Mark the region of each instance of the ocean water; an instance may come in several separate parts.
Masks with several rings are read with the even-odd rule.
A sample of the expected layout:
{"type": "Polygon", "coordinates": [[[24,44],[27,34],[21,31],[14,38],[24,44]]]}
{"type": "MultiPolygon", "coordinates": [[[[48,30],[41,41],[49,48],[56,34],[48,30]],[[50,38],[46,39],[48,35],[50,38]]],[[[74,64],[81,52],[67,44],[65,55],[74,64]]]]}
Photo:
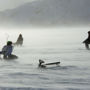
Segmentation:
{"type": "Polygon", "coordinates": [[[19,58],[16,60],[12,60],[8,61],[1,59],[0,60],[0,90],[90,90],[90,50],[86,50],[83,43],[82,45],[82,43],[87,37],[87,33],[89,29],[90,28],[52,28],[54,29],[48,28],[43,29],[41,28],[39,29],[31,28],[29,29],[22,29],[24,30],[18,29],[0,29],[0,49],[2,49],[2,46],[5,45],[6,41],[9,40],[15,42],[19,34],[22,33],[22,34],[24,38],[24,43],[22,47],[14,47],[13,55],[14,54],[16,54],[19,58]],[[60,61],[61,63],[59,66],[53,65],[45,67],[47,68],[42,68],[38,67],[38,60],[41,59],[45,61],[46,63],[60,61]]]}

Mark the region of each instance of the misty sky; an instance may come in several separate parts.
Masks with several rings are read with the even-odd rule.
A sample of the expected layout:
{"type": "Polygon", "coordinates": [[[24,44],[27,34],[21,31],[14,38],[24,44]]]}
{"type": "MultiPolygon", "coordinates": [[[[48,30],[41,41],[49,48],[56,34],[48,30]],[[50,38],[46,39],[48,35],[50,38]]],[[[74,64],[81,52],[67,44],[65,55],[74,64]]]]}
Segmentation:
{"type": "Polygon", "coordinates": [[[0,0],[0,11],[6,10],[7,9],[11,9],[23,4],[27,2],[33,1],[35,0],[0,0]]]}

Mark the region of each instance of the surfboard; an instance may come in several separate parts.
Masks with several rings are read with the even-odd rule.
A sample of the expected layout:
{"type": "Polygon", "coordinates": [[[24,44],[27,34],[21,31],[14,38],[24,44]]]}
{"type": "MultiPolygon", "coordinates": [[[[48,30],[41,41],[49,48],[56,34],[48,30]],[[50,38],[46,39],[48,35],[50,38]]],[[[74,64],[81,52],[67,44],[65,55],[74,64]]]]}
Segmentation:
{"type": "Polygon", "coordinates": [[[39,67],[46,67],[48,65],[59,65],[61,63],[59,62],[55,62],[49,63],[45,63],[43,60],[39,59],[39,67]]]}
{"type": "Polygon", "coordinates": [[[57,65],[61,63],[59,62],[55,62],[51,63],[47,63],[43,65],[52,65],[56,64],[57,65]]]}

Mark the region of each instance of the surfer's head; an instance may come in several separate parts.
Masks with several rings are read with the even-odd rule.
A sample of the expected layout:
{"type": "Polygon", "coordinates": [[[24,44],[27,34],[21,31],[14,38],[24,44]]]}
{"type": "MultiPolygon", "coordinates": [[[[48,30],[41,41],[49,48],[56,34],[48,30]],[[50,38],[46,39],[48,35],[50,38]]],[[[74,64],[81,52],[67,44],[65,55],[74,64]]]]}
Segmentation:
{"type": "Polygon", "coordinates": [[[45,63],[43,60],[39,59],[39,63],[45,63]]]}
{"type": "Polygon", "coordinates": [[[8,45],[12,45],[12,41],[8,41],[7,44],[8,45]]]}
{"type": "Polygon", "coordinates": [[[90,34],[90,31],[88,31],[88,34],[90,34]]]}

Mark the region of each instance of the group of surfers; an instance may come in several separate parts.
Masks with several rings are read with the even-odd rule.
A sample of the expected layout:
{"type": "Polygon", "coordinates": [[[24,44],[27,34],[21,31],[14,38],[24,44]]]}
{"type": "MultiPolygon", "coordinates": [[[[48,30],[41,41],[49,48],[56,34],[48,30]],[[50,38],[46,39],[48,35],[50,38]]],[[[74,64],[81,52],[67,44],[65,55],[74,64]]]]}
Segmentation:
{"type": "Polygon", "coordinates": [[[17,56],[13,54],[12,55],[13,49],[13,45],[18,45],[22,46],[23,42],[23,39],[22,34],[19,34],[19,36],[16,42],[14,43],[11,41],[7,41],[7,43],[4,47],[3,45],[2,51],[0,51],[0,54],[3,55],[3,59],[9,60],[12,59],[17,59],[19,57],[17,56]]]}
{"type": "MultiPolygon", "coordinates": [[[[17,56],[13,54],[12,55],[13,49],[13,45],[18,45],[22,46],[23,42],[23,39],[22,34],[19,34],[19,36],[16,42],[14,43],[11,42],[13,41],[8,41],[6,45],[4,46],[3,47],[1,52],[0,50],[0,54],[4,55],[3,56],[3,59],[17,59],[19,57],[17,56]]],[[[85,44],[86,49],[89,49],[90,39],[90,31],[88,31],[88,38],[82,42],[85,44]]]]}

